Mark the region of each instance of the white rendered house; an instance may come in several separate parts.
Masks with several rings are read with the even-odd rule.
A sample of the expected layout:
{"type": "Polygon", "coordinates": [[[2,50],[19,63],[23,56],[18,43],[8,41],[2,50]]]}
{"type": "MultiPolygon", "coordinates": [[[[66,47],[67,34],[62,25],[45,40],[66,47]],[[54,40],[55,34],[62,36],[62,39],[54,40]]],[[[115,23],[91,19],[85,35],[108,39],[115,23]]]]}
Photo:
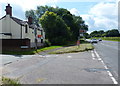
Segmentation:
{"type": "Polygon", "coordinates": [[[5,40],[10,39],[29,39],[30,41],[30,47],[34,47],[36,46],[35,41],[37,42],[37,46],[42,46],[44,41],[45,41],[45,33],[42,27],[37,27],[36,25],[32,24],[32,17],[30,17],[29,16],[28,21],[24,21],[19,19],[12,16],[12,8],[9,3],[7,7],[6,5],[6,8],[5,12],[6,10],[6,15],[1,18],[0,19],[0,37],[1,41],[3,39],[7,39],[5,40]]]}

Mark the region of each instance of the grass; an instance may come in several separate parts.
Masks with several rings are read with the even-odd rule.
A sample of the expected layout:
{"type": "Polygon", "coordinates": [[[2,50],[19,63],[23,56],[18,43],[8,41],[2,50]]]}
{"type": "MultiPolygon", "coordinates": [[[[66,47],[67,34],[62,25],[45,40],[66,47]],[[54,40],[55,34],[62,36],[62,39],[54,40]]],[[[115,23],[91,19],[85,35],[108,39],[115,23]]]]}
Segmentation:
{"type": "Polygon", "coordinates": [[[49,46],[51,47],[40,48],[42,49],[37,49],[37,52],[46,51],[46,50],[50,50],[62,47],[63,46],[49,46]]]}
{"type": "Polygon", "coordinates": [[[2,54],[6,54],[15,55],[31,55],[35,54],[35,53],[40,52],[44,51],[58,48],[63,47],[61,46],[49,46],[51,47],[47,47],[38,49],[37,48],[37,52],[36,51],[35,49],[34,49],[27,51],[18,51],[20,52],[16,51],[6,51],[2,52],[2,54]]]}
{"type": "Polygon", "coordinates": [[[97,39],[101,38],[102,40],[115,41],[119,41],[120,43],[120,37],[93,37],[97,39]]]}
{"type": "Polygon", "coordinates": [[[16,55],[31,55],[36,53],[36,51],[35,50],[31,50],[29,51],[2,51],[2,55],[3,54],[16,55]]]}
{"type": "Polygon", "coordinates": [[[49,53],[51,54],[61,54],[68,53],[81,52],[91,50],[95,48],[91,45],[93,44],[87,43],[83,43],[85,44],[80,44],[79,48],[78,46],[72,46],[63,48],[52,52],[49,53]]]}
{"type": "Polygon", "coordinates": [[[8,78],[4,77],[2,77],[2,82],[3,86],[7,85],[16,86],[20,86],[20,82],[19,84],[18,80],[8,78]]]}

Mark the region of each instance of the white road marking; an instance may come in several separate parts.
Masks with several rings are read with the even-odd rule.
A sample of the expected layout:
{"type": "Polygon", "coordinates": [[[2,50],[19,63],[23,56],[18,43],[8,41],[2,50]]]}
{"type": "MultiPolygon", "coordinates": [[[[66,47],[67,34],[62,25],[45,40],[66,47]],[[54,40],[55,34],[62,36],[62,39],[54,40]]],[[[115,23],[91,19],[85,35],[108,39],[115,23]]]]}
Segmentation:
{"type": "Polygon", "coordinates": [[[95,58],[95,56],[92,50],[91,53],[91,54],[93,58],[92,57],[93,61],[95,58]]]}
{"type": "Polygon", "coordinates": [[[105,69],[107,69],[109,68],[105,65],[104,64],[105,69]]]}
{"type": "MultiPolygon", "coordinates": [[[[107,69],[109,68],[105,65],[105,64],[103,60],[101,59],[99,55],[96,51],[95,49],[94,51],[99,61],[100,60],[102,62],[106,70],[107,69]]],[[[107,71],[108,74],[112,80],[114,84],[118,84],[118,83],[114,77],[113,76],[111,72],[109,71],[107,71]]]]}
{"type": "Polygon", "coordinates": [[[94,50],[95,53],[98,58],[100,58],[99,54],[95,51],[97,50],[94,50]]]}
{"type": "Polygon", "coordinates": [[[67,58],[72,58],[72,56],[67,56],[67,58]]]}
{"type": "Polygon", "coordinates": [[[110,71],[107,71],[110,77],[112,77],[113,76],[110,71]]]}
{"type": "Polygon", "coordinates": [[[94,51],[95,53],[98,59],[98,60],[102,61],[102,60],[99,55],[96,51],[95,49],[94,51]]]}
{"type": "Polygon", "coordinates": [[[93,49],[91,52],[93,53],[93,49]]]}
{"type": "Polygon", "coordinates": [[[114,84],[118,84],[118,83],[114,77],[111,77],[111,78],[114,83],[114,84]]]}

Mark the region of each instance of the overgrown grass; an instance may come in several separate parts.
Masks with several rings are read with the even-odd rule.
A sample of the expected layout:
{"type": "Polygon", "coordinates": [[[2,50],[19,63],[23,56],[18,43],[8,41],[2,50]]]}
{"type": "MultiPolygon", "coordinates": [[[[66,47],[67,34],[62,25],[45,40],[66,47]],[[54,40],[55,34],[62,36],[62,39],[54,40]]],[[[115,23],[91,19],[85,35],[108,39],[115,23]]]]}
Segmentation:
{"type": "Polygon", "coordinates": [[[51,54],[59,54],[68,53],[81,52],[90,50],[94,49],[93,45],[89,43],[83,43],[85,44],[81,44],[78,46],[72,46],[63,48],[52,52],[49,53],[51,54]]]}
{"type": "Polygon", "coordinates": [[[6,54],[15,55],[32,55],[36,53],[44,51],[58,48],[63,47],[61,46],[52,46],[48,47],[42,48],[35,50],[36,49],[32,49],[28,51],[18,51],[20,52],[16,51],[6,51],[2,52],[2,54],[6,54]]]}
{"type": "Polygon", "coordinates": [[[120,43],[120,37],[93,37],[97,39],[101,38],[102,40],[115,41],[119,41],[120,43]]]}
{"type": "Polygon", "coordinates": [[[42,49],[37,49],[37,53],[38,52],[49,50],[59,48],[63,46],[49,46],[51,47],[40,48],[42,49]]]}
{"type": "Polygon", "coordinates": [[[21,86],[19,82],[17,81],[19,80],[7,78],[6,77],[2,77],[2,85],[4,86],[8,85],[13,86],[21,86]]]}

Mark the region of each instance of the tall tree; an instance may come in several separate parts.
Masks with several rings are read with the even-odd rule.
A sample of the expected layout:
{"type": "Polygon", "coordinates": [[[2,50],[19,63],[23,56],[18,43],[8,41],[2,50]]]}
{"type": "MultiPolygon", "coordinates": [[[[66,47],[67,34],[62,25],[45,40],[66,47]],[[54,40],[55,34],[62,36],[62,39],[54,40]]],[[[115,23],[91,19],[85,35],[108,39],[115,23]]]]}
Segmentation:
{"type": "Polygon", "coordinates": [[[69,33],[70,30],[62,19],[62,18],[58,16],[58,15],[53,12],[46,11],[44,15],[40,18],[40,23],[41,23],[43,28],[45,29],[46,35],[46,36],[52,44],[56,45],[57,44],[62,45],[60,44],[65,44],[69,41],[70,35],[70,31],[69,33]]]}
{"type": "MultiPolygon", "coordinates": [[[[79,30],[82,29],[87,31],[88,30],[88,26],[86,25],[85,24],[85,23],[82,18],[83,17],[72,15],[67,9],[61,8],[57,8],[59,7],[54,8],[49,6],[37,6],[37,9],[35,10],[26,11],[26,17],[28,17],[28,15],[32,15],[34,19],[34,23],[37,25],[40,25],[40,23],[43,25],[41,26],[45,26],[42,24],[44,23],[38,22],[40,20],[38,19],[42,17],[42,15],[43,15],[47,12],[45,11],[53,12],[58,16],[60,16],[58,17],[62,19],[61,20],[65,23],[63,24],[62,22],[61,25],[62,27],[62,23],[64,27],[65,24],[67,28],[69,28],[70,36],[70,38],[74,41],[75,39],[76,41],[79,35],[79,30]]],[[[51,23],[51,21],[47,21],[49,22],[50,25],[51,23]]],[[[58,25],[57,28],[60,28],[58,25]]],[[[44,27],[43,27],[44,29],[46,28],[44,27]]],[[[47,23],[46,25],[48,25],[47,23]]],[[[62,31],[62,28],[61,29],[62,31]]]]}
{"type": "Polygon", "coordinates": [[[106,31],[106,36],[109,37],[116,37],[120,36],[120,34],[118,30],[117,29],[114,29],[106,31]]]}

